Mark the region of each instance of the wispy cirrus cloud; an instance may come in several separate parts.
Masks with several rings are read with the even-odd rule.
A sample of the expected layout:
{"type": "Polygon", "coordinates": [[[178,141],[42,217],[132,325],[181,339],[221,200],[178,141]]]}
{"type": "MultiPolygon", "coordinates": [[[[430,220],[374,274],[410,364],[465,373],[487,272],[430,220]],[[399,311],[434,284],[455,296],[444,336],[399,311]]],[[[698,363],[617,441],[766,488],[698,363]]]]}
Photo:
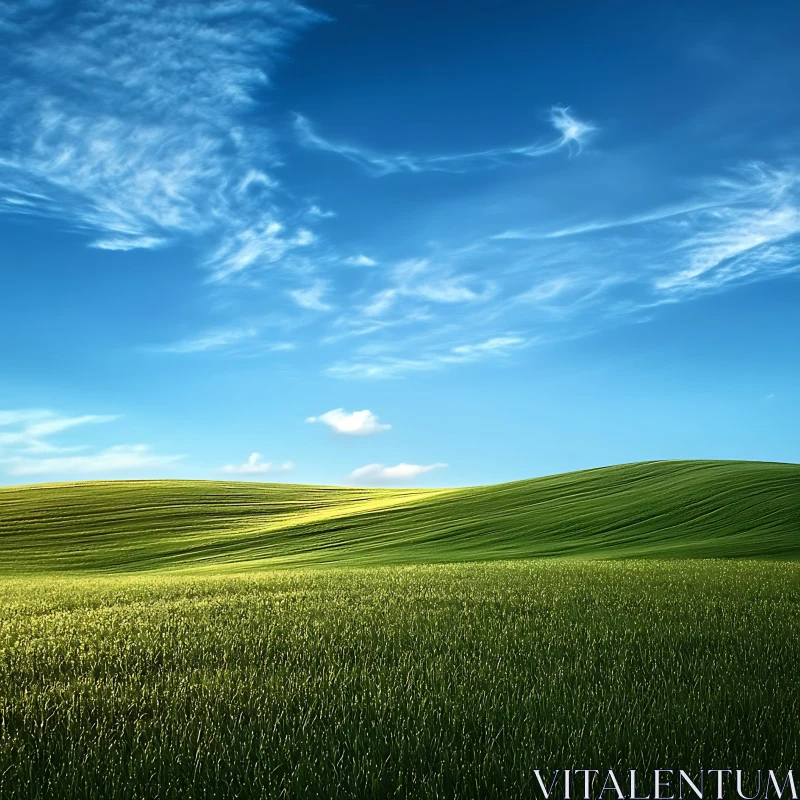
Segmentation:
{"type": "Polygon", "coordinates": [[[719,290],[729,284],[760,280],[800,271],[800,169],[794,167],[775,170],[753,163],[734,180],[725,181],[720,188],[730,193],[738,200],[706,210],[700,210],[683,214],[684,228],[676,245],[676,267],[656,279],[655,289],[670,296],[719,290]]]}
{"type": "Polygon", "coordinates": [[[121,473],[146,471],[151,474],[153,470],[159,470],[172,467],[184,456],[160,455],[154,453],[149,445],[117,445],[92,454],[60,456],[40,458],[15,457],[2,460],[9,475],[18,476],[62,475],[73,474],[108,477],[121,473]]]}
{"type": "Polygon", "coordinates": [[[565,238],[607,230],[639,225],[679,217],[690,213],[719,207],[722,204],[718,201],[705,201],[690,202],[684,205],[670,206],[616,219],[603,219],[584,222],[554,230],[516,229],[509,229],[488,237],[493,240],[527,240],[532,241],[565,238]]]}
{"type": "MultiPolygon", "coordinates": [[[[292,0],[189,0],[179,3],[125,0],[94,4],[22,0],[0,7],[0,65],[8,78],[0,109],[0,212],[56,217],[62,225],[85,233],[93,247],[111,251],[159,248],[178,242],[192,244],[211,280],[256,284],[255,274],[270,268],[273,297],[302,332],[290,338],[318,336],[328,355],[310,367],[336,377],[377,379],[508,357],[534,342],[575,336],[642,315],[657,306],[797,272],[800,259],[800,168],[797,161],[749,165],[681,191],[636,195],[671,197],[665,205],[622,205],[626,213],[606,217],[603,187],[588,173],[578,182],[575,159],[567,213],[552,211],[545,192],[562,193],[561,175],[523,189],[537,200],[511,219],[507,209],[518,201],[519,184],[509,183],[491,209],[482,198],[437,211],[422,232],[400,229],[409,242],[405,258],[383,234],[362,233],[334,248],[317,234],[334,215],[317,190],[297,201],[280,181],[282,157],[273,134],[273,111],[259,101],[269,90],[274,66],[296,36],[325,18],[292,0]],[[498,220],[494,235],[484,222],[498,220]]],[[[557,105],[534,143],[447,154],[387,154],[326,139],[305,117],[295,118],[295,134],[308,149],[333,153],[380,177],[397,173],[466,172],[579,151],[597,130],[575,110],[557,105]]],[[[241,318],[151,350],[180,354],[233,352],[257,354],[293,347],[289,341],[264,342],[262,327],[241,318]]]]}
{"type": "Polygon", "coordinates": [[[169,344],[154,348],[159,352],[180,354],[201,353],[225,349],[257,337],[261,331],[256,327],[245,327],[210,331],[201,335],[180,340],[169,344]]]}
{"type": "Polygon", "coordinates": [[[327,286],[325,282],[317,280],[310,286],[300,289],[291,290],[287,293],[297,305],[307,310],[326,311],[331,310],[332,306],[323,299],[327,293],[327,286]]]}
{"type": "Polygon", "coordinates": [[[253,355],[293,351],[298,347],[295,342],[282,340],[277,336],[289,333],[289,326],[284,319],[272,317],[255,317],[238,325],[214,328],[164,344],[143,348],[144,352],[179,355],[215,353],[233,353],[241,355],[253,355]]]}
{"type": "Polygon", "coordinates": [[[498,302],[490,309],[494,320],[521,331],[525,336],[541,335],[549,339],[571,338],[648,314],[659,305],[690,301],[695,298],[752,283],[800,273],[800,166],[795,161],[776,165],[749,163],[716,178],[708,178],[695,183],[695,194],[683,203],[657,207],[637,214],[554,227],[513,230],[489,237],[484,243],[493,260],[502,260],[507,269],[495,278],[500,288],[498,302]]]}
{"type": "Polygon", "coordinates": [[[382,316],[397,305],[403,299],[414,301],[425,301],[436,304],[478,303],[489,299],[495,291],[494,281],[479,278],[475,275],[457,273],[449,263],[438,263],[426,258],[414,258],[401,261],[389,272],[383,288],[370,297],[360,310],[367,317],[373,318],[382,316]]]}
{"type": "Polygon", "coordinates": [[[462,344],[443,349],[429,349],[417,355],[409,356],[380,356],[376,358],[357,358],[351,361],[338,361],[326,369],[327,374],[333,377],[345,379],[383,379],[400,377],[407,373],[430,371],[451,365],[471,363],[491,358],[503,358],[515,351],[530,345],[534,342],[515,335],[494,336],[484,341],[462,344]]]}
{"type": "Polygon", "coordinates": [[[119,415],[105,415],[87,414],[76,416],[68,416],[46,409],[21,409],[15,410],[0,411],[0,453],[4,449],[32,453],[55,452],[63,449],[49,441],[55,435],[80,426],[113,422],[118,419],[119,415]]]}
{"type": "Polygon", "coordinates": [[[800,271],[800,165],[791,162],[776,166],[749,162],[721,178],[706,179],[698,185],[698,196],[680,205],[667,206],[616,219],[596,220],[553,230],[536,229],[504,231],[489,238],[494,242],[516,245],[515,259],[537,260],[543,267],[554,266],[547,278],[520,297],[542,301],[569,294],[569,289],[585,285],[587,276],[609,288],[624,282],[633,290],[628,307],[645,307],[662,302],[674,302],[722,289],[733,284],[765,280],[800,271]],[[564,242],[560,250],[549,249],[548,240],[564,242]],[[605,263],[613,264],[613,271],[606,269],[605,263]]]}
{"type": "Polygon", "coordinates": [[[349,477],[353,480],[359,482],[374,482],[378,483],[405,480],[412,480],[432,471],[448,467],[446,463],[437,462],[432,464],[424,465],[401,463],[394,466],[386,466],[377,462],[356,469],[351,472],[349,477]]]}
{"type": "Polygon", "coordinates": [[[337,408],[317,416],[308,417],[305,422],[312,423],[321,423],[327,426],[336,433],[342,435],[366,436],[384,432],[391,429],[391,425],[379,422],[379,418],[367,409],[348,413],[343,408],[337,408]]]}
{"type": "Polygon", "coordinates": [[[6,132],[0,143],[0,211],[50,216],[92,236],[92,246],[109,250],[150,249],[185,240],[201,247],[202,259],[214,280],[226,280],[254,267],[268,267],[315,240],[310,232],[293,224],[293,213],[272,171],[280,162],[269,130],[251,114],[255,95],[269,87],[271,68],[297,33],[325,18],[291,0],[191,0],[167,4],[154,0],[113,0],[104,4],[66,6],[34,0],[23,0],[0,8],[0,63],[11,77],[0,105],[0,121],[6,132]]]}
{"type": "Polygon", "coordinates": [[[69,416],[47,409],[18,409],[0,411],[0,469],[13,476],[64,475],[78,474],[110,477],[117,474],[134,471],[140,472],[170,467],[182,459],[182,455],[163,455],[155,453],[149,445],[117,445],[99,449],[86,444],[59,444],[58,436],[81,427],[114,422],[119,419],[119,415],[106,415],[88,414],[69,416]]]}
{"type": "Polygon", "coordinates": [[[325,372],[335,378],[379,380],[491,359],[502,359],[531,344],[582,337],[612,325],[649,318],[658,306],[690,301],[700,296],[759,281],[800,273],[800,164],[790,161],[777,165],[750,162],[719,177],[697,180],[684,201],[621,216],[512,230],[471,240],[455,240],[449,249],[436,244],[435,255],[407,259],[379,272],[369,285],[334,322],[325,343],[352,342],[352,350],[327,366],[325,372]]]}
{"type": "Polygon", "coordinates": [[[364,147],[330,141],[317,133],[309,120],[300,114],[295,115],[295,129],[301,144],[308,148],[336,154],[356,164],[377,177],[399,172],[461,172],[523,162],[561,151],[578,152],[596,129],[593,124],[580,120],[568,107],[554,106],[549,113],[548,121],[557,133],[556,137],[520,146],[497,147],[474,152],[440,155],[382,154],[364,147]]]}

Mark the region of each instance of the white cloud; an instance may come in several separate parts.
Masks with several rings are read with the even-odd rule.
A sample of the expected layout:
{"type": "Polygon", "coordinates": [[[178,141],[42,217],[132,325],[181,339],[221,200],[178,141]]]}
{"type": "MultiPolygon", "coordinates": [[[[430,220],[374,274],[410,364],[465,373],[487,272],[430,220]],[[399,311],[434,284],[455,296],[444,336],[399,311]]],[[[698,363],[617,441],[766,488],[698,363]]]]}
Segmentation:
{"type": "Polygon", "coordinates": [[[46,444],[43,440],[69,429],[89,424],[101,424],[118,420],[118,415],[84,415],[71,417],[60,415],[48,409],[21,409],[17,410],[0,411],[0,427],[7,428],[12,426],[16,429],[0,431],[0,448],[9,447],[23,448],[27,452],[36,451],[40,452],[58,450],[55,446],[46,444]]]}
{"type": "Polygon", "coordinates": [[[800,162],[796,160],[775,164],[749,163],[728,172],[721,178],[699,180],[691,196],[683,201],[618,217],[559,225],[546,229],[512,229],[483,240],[484,246],[504,259],[506,270],[498,279],[505,293],[492,311],[521,330],[547,329],[546,339],[567,338],[584,335],[620,321],[641,319],[659,305],[682,302],[730,288],[800,273],[800,162]]]}
{"type": "Polygon", "coordinates": [[[525,340],[516,336],[498,336],[479,343],[463,345],[452,348],[451,353],[453,361],[466,360],[473,360],[487,355],[496,354],[504,354],[513,348],[517,348],[525,344],[525,340]]]}
{"type": "Polygon", "coordinates": [[[309,120],[299,114],[295,116],[295,129],[300,142],[306,147],[336,154],[364,168],[377,177],[399,172],[421,173],[431,171],[452,172],[457,173],[506,164],[512,164],[564,150],[579,152],[596,127],[580,120],[566,107],[555,106],[550,110],[549,123],[559,134],[557,138],[518,147],[502,147],[467,153],[432,156],[398,155],[381,154],[362,147],[333,142],[317,134],[309,120]]]}
{"type": "Polygon", "coordinates": [[[81,474],[102,475],[106,476],[121,472],[169,468],[184,456],[163,456],[152,453],[151,448],[145,445],[118,445],[91,455],[67,456],[34,459],[22,457],[15,457],[3,460],[9,475],[26,476],[51,474],[62,475],[81,474]]]}
{"type": "Polygon", "coordinates": [[[314,423],[323,423],[339,434],[346,435],[357,435],[361,436],[379,433],[390,429],[392,425],[380,423],[377,416],[367,409],[348,413],[343,408],[337,408],[315,417],[308,417],[305,422],[314,423]]]}
{"type": "Polygon", "coordinates": [[[51,440],[68,431],[90,425],[110,423],[119,419],[118,415],[89,415],[68,416],[46,409],[0,410],[0,428],[0,463],[8,474],[18,476],[54,474],[63,476],[91,474],[110,476],[122,472],[169,467],[184,457],[176,455],[158,455],[147,445],[118,445],[91,452],[92,448],[85,444],[65,446],[51,440]]]}
{"type": "Polygon", "coordinates": [[[375,260],[363,254],[359,254],[359,255],[346,258],[345,263],[352,266],[362,266],[369,267],[376,266],[378,262],[375,260]]]}
{"type": "Polygon", "coordinates": [[[271,462],[264,462],[261,454],[257,452],[253,452],[243,464],[237,465],[229,464],[222,467],[221,471],[228,474],[248,475],[255,474],[264,474],[289,471],[293,469],[294,465],[291,461],[287,461],[280,464],[275,464],[271,462]]]}
{"type": "Polygon", "coordinates": [[[362,313],[370,317],[376,317],[382,315],[391,309],[400,293],[398,289],[394,288],[388,288],[377,292],[361,309],[362,313]]]}
{"type": "Polygon", "coordinates": [[[680,245],[686,256],[687,265],[655,281],[656,288],[665,291],[694,291],[715,288],[756,275],[762,276],[771,274],[799,270],[800,243],[787,241],[800,234],[800,205],[785,203],[766,208],[744,209],[732,207],[715,211],[712,225],[701,227],[680,245]]]}
{"type": "Polygon", "coordinates": [[[491,282],[485,281],[479,286],[475,285],[475,278],[471,275],[454,275],[452,267],[448,264],[433,263],[428,259],[415,258],[399,262],[391,272],[392,285],[377,291],[359,310],[368,317],[379,317],[392,309],[401,298],[421,300],[439,304],[475,303],[487,300],[495,293],[497,287],[491,282]],[[472,281],[473,286],[468,285],[472,281]]]}
{"type": "Polygon", "coordinates": [[[535,303],[547,302],[562,294],[573,286],[574,281],[570,278],[555,278],[549,280],[543,281],[517,297],[519,301],[535,303]]]}
{"type": "Polygon", "coordinates": [[[154,249],[168,244],[168,239],[149,236],[140,236],[136,237],[121,237],[96,240],[89,245],[94,248],[115,251],[127,251],[135,249],[154,249]]]}
{"type": "Polygon", "coordinates": [[[211,277],[212,281],[222,281],[230,279],[254,267],[271,267],[285,259],[293,250],[313,244],[314,238],[310,231],[301,229],[292,235],[287,235],[283,224],[268,216],[264,216],[248,226],[229,231],[215,251],[208,256],[205,263],[212,271],[211,277]]]}
{"type": "Polygon", "coordinates": [[[195,353],[223,349],[253,338],[257,336],[259,332],[258,328],[252,327],[212,331],[197,337],[185,339],[171,344],[156,348],[159,352],[182,354],[195,353]]]}
{"type": "Polygon", "coordinates": [[[288,293],[298,306],[311,310],[326,311],[330,310],[331,306],[323,301],[327,288],[324,282],[318,281],[308,288],[288,291],[288,293]]]}
{"type": "Polygon", "coordinates": [[[250,268],[268,267],[315,241],[311,230],[290,230],[286,220],[297,218],[286,196],[276,196],[277,181],[269,174],[281,162],[272,144],[272,132],[250,114],[254,94],[267,87],[274,62],[299,32],[326,18],[291,0],[185,0],[177,4],[154,0],[113,0],[99,4],[73,4],[59,15],[58,25],[43,25],[51,11],[38,0],[20,0],[2,12],[9,24],[0,27],[0,62],[12,52],[15,67],[0,103],[0,124],[5,132],[0,147],[0,211],[50,216],[94,237],[91,246],[108,250],[149,249],[187,240],[200,244],[213,280],[227,280],[250,268]]]}
{"type": "Polygon", "coordinates": [[[407,480],[412,480],[424,474],[437,469],[445,468],[449,465],[442,463],[437,463],[426,465],[419,465],[403,463],[388,467],[378,463],[373,463],[354,470],[350,475],[351,479],[361,482],[373,481],[377,482],[407,480]]]}
{"type": "Polygon", "coordinates": [[[25,429],[25,433],[35,438],[50,436],[68,429],[78,426],[95,423],[106,423],[114,421],[118,419],[118,415],[85,415],[76,417],[53,417],[29,424],[25,429]]]}
{"type": "Polygon", "coordinates": [[[52,411],[45,409],[21,409],[17,410],[0,410],[0,426],[19,425],[23,425],[56,416],[52,411]]]}
{"type": "Polygon", "coordinates": [[[662,207],[654,210],[615,219],[589,221],[549,230],[520,229],[509,229],[489,237],[490,240],[500,241],[505,240],[539,241],[572,237],[586,234],[662,221],[696,212],[717,208],[725,204],[723,199],[707,200],[700,199],[681,204],[662,207]]]}
{"type": "Polygon", "coordinates": [[[185,338],[169,344],[146,348],[148,352],[172,354],[192,354],[222,351],[245,355],[254,355],[268,353],[288,352],[296,349],[297,345],[291,342],[283,341],[272,342],[266,341],[262,335],[267,324],[262,322],[248,326],[211,330],[197,336],[185,338]]]}
{"type": "Polygon", "coordinates": [[[323,219],[336,217],[336,213],[330,210],[322,209],[319,205],[313,204],[308,208],[308,212],[309,216],[315,217],[323,219]]]}
{"type": "Polygon", "coordinates": [[[484,299],[492,293],[490,285],[482,292],[478,292],[464,285],[464,278],[456,278],[427,283],[423,283],[413,287],[406,288],[404,293],[410,296],[415,296],[438,303],[455,303],[470,302],[484,299]]]}
{"type": "Polygon", "coordinates": [[[469,363],[491,358],[505,358],[512,352],[532,344],[533,340],[523,338],[519,336],[504,335],[492,337],[481,342],[458,345],[445,350],[431,351],[415,357],[384,357],[374,360],[339,361],[327,368],[326,373],[333,377],[345,379],[384,379],[400,377],[405,373],[436,370],[449,365],[469,363]]]}

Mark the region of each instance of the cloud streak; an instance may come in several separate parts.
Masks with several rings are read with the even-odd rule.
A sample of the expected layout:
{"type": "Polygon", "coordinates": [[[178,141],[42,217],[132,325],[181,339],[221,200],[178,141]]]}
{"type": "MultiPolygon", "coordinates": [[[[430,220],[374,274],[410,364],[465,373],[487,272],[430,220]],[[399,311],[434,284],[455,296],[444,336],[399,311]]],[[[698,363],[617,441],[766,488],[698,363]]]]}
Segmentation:
{"type": "Polygon", "coordinates": [[[316,281],[310,286],[303,289],[290,290],[288,294],[299,307],[309,310],[322,311],[327,311],[331,310],[332,306],[324,301],[324,297],[327,291],[327,285],[322,281],[316,281]]]}
{"type": "Polygon", "coordinates": [[[368,379],[377,380],[391,378],[397,378],[409,373],[431,371],[447,366],[477,362],[492,358],[505,358],[515,351],[530,345],[534,342],[515,335],[494,336],[483,341],[458,345],[444,350],[429,350],[417,356],[406,357],[386,356],[375,359],[360,359],[336,362],[325,370],[332,377],[344,379],[368,379]]]}
{"type": "Polygon", "coordinates": [[[161,455],[153,452],[151,447],[143,444],[110,446],[104,449],[94,449],[85,444],[65,446],[54,442],[53,438],[77,428],[114,422],[119,419],[118,415],[89,415],[67,416],[48,409],[18,409],[0,411],[0,466],[7,474],[15,476],[62,475],[88,475],[109,477],[120,473],[169,468],[182,459],[182,455],[161,455]]]}
{"type": "Polygon", "coordinates": [[[434,172],[446,172],[457,173],[524,162],[561,151],[577,154],[596,128],[590,123],[582,121],[567,107],[553,106],[549,113],[549,123],[557,133],[557,137],[523,146],[500,147],[467,153],[427,156],[404,154],[382,154],[363,147],[333,142],[318,134],[309,120],[301,114],[295,115],[295,130],[299,141],[305,148],[336,154],[361,167],[374,176],[379,177],[401,172],[415,173],[434,172]]]}
{"type": "Polygon", "coordinates": [[[223,350],[250,340],[259,335],[260,331],[255,327],[240,328],[211,331],[196,337],[187,338],[170,344],[155,348],[158,352],[181,354],[203,353],[211,351],[223,350]]]}
{"type": "Polygon", "coordinates": [[[800,162],[788,161],[779,164],[747,163],[716,178],[699,179],[685,201],[614,218],[507,231],[475,240],[455,241],[448,250],[434,242],[434,256],[409,258],[377,273],[366,291],[332,324],[340,330],[323,340],[329,343],[354,339],[365,341],[324,368],[330,377],[355,380],[381,380],[508,356],[534,343],[572,339],[618,324],[649,318],[657,307],[682,302],[756,282],[800,274],[800,162]]]}
{"type": "Polygon", "coordinates": [[[4,460],[7,473],[16,476],[33,476],[53,474],[62,475],[73,475],[110,476],[118,473],[169,468],[173,466],[184,457],[154,454],[148,445],[138,445],[117,445],[90,455],[57,456],[37,459],[17,457],[4,460]]]}
{"type": "Polygon", "coordinates": [[[18,410],[0,411],[0,448],[14,448],[30,453],[53,452],[61,449],[46,440],[55,435],[80,426],[113,422],[120,418],[116,415],[95,415],[65,416],[46,409],[24,409],[18,410]]]}
{"type": "Polygon", "coordinates": [[[405,480],[414,480],[422,475],[438,469],[447,468],[447,464],[438,462],[433,464],[421,465],[402,463],[392,466],[385,466],[379,463],[374,463],[356,469],[348,476],[353,480],[359,482],[387,482],[405,480]]]}

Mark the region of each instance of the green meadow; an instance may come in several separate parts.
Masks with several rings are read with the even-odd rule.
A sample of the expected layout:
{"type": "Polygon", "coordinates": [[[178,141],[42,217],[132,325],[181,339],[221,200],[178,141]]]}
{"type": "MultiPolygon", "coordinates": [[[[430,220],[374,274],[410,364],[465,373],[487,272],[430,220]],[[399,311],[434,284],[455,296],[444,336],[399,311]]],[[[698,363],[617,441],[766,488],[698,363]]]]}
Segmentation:
{"type": "Polygon", "coordinates": [[[658,462],[612,467],[497,486],[440,490],[385,490],[215,482],[110,482],[0,488],[0,798],[413,797],[536,797],[533,768],[798,768],[800,758],[800,465],[739,462],[658,462]]]}

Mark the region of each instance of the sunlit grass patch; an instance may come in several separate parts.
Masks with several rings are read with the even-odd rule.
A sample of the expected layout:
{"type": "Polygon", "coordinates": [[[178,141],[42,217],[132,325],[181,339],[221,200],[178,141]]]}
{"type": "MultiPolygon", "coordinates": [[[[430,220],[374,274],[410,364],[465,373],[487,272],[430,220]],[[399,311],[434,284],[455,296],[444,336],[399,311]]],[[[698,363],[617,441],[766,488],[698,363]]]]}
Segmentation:
{"type": "Polygon", "coordinates": [[[177,576],[102,577],[3,582],[0,624],[0,797],[453,797],[518,796],[532,790],[532,769],[571,766],[637,767],[735,765],[741,768],[790,767],[800,757],[800,565],[791,562],[701,561],[548,561],[297,571],[227,577],[177,576]]]}

